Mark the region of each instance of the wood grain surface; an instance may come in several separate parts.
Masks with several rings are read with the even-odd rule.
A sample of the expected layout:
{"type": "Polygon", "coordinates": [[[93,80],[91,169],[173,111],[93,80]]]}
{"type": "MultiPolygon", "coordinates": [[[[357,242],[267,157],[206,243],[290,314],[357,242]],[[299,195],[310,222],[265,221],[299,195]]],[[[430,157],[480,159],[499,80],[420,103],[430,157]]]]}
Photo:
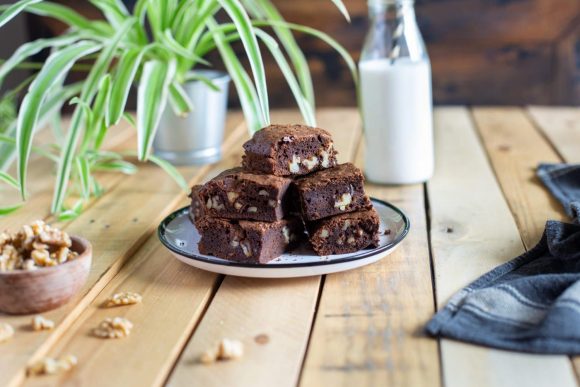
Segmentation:
{"type": "MultiPolygon", "coordinates": [[[[328,385],[347,386],[576,386],[580,360],[559,356],[543,356],[502,351],[445,340],[429,339],[423,333],[424,324],[455,292],[485,272],[533,246],[547,218],[564,219],[562,210],[536,181],[533,170],[538,162],[579,162],[580,109],[536,107],[524,108],[479,108],[449,107],[435,109],[437,172],[428,184],[396,187],[367,184],[367,193],[400,206],[411,217],[412,232],[395,253],[372,265],[344,273],[298,279],[268,280],[238,278],[208,273],[179,263],[161,246],[153,232],[162,217],[186,203],[186,197],[166,174],[152,165],[142,165],[136,175],[103,174],[98,178],[108,189],[106,194],[90,203],[83,214],[74,221],[56,224],[69,232],[87,237],[94,245],[94,261],[86,287],[71,303],[43,315],[57,323],[53,331],[31,332],[29,316],[0,316],[0,321],[12,324],[17,332],[11,340],[0,344],[0,385],[131,386],[191,385],[312,386],[328,385]],[[224,337],[243,341],[246,353],[240,360],[204,366],[198,363],[199,354],[224,337]],[[69,354],[77,355],[80,364],[72,371],[50,376],[25,377],[26,366],[45,356],[57,357],[69,354]],[[106,317],[124,316],[134,323],[133,333],[125,339],[104,340],[91,336],[91,330],[106,317]],[[103,301],[119,291],[138,291],[145,299],[139,305],[103,309],[103,301]]],[[[360,119],[355,109],[330,108],[317,112],[320,126],[332,131],[341,162],[353,160],[361,167],[364,151],[360,119]]],[[[35,156],[29,174],[32,196],[26,207],[10,217],[0,219],[0,229],[13,228],[37,218],[50,219],[48,212],[52,190],[52,166],[35,156]]],[[[239,164],[246,131],[240,112],[229,113],[223,160],[211,166],[180,168],[190,183],[205,181],[226,168],[239,164]]],[[[109,138],[108,149],[134,148],[134,132],[122,126],[109,138]]],[[[277,110],[271,113],[275,122],[295,122],[299,116],[295,110],[277,110]]]]}

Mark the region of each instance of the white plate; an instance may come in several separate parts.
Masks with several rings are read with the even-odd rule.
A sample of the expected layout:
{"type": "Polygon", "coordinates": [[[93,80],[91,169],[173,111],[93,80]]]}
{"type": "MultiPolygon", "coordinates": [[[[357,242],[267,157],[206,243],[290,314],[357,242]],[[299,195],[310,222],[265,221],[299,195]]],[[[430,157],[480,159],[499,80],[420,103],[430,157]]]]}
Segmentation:
{"type": "Polygon", "coordinates": [[[317,256],[306,243],[266,264],[253,264],[234,262],[207,255],[200,254],[197,246],[200,239],[200,235],[190,221],[188,214],[189,207],[182,208],[168,216],[160,225],[158,229],[158,235],[161,241],[175,256],[179,260],[187,264],[207,271],[236,276],[264,278],[283,278],[313,276],[349,270],[373,263],[392,253],[408,233],[410,225],[409,220],[403,212],[392,204],[372,198],[372,202],[380,217],[380,239],[379,246],[375,248],[362,250],[355,253],[325,256],[317,256]]]}

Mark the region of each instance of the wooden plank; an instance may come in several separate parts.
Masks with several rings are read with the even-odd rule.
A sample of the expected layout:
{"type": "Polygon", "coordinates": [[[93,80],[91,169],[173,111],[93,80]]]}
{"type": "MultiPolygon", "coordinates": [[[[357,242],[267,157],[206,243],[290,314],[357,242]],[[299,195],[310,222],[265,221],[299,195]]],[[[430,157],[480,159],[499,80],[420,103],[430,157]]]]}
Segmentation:
{"type": "Polygon", "coordinates": [[[386,187],[367,185],[367,194],[389,201],[402,208],[411,219],[412,229],[407,239],[395,253],[372,265],[356,270],[327,276],[320,302],[303,372],[301,386],[339,385],[356,386],[386,385],[391,386],[440,386],[439,355],[437,341],[426,338],[422,331],[422,326],[434,312],[434,302],[430,266],[423,186],[386,187]]]}
{"type": "MultiPolygon", "coordinates": [[[[484,273],[518,255],[524,250],[516,224],[498,186],[485,154],[475,133],[468,111],[463,108],[442,108],[435,111],[436,141],[436,174],[428,184],[428,193],[431,215],[431,239],[437,303],[440,308],[444,306],[451,295],[484,273]]],[[[444,382],[448,386],[544,386],[548,385],[575,386],[576,382],[568,359],[564,356],[542,356],[508,352],[480,347],[441,339],[441,352],[444,382]]]]}
{"type": "Polygon", "coordinates": [[[574,107],[548,107],[534,106],[529,108],[529,112],[539,127],[552,143],[555,147],[563,159],[570,163],[580,163],[580,108],[574,107]]]}
{"type": "MultiPolygon", "coordinates": [[[[529,112],[538,127],[547,137],[566,162],[573,163],[580,163],[580,109],[567,107],[530,107],[529,112]]],[[[575,371],[578,380],[580,380],[580,355],[572,358],[575,371]]]]}
{"type": "MultiPolygon", "coordinates": [[[[124,177],[121,182],[99,200],[78,218],[63,227],[71,234],[84,236],[93,243],[94,249],[93,263],[87,283],[79,295],[66,305],[45,315],[57,324],[53,331],[41,334],[29,332],[30,317],[20,316],[3,316],[1,321],[9,323],[17,329],[15,337],[0,348],[0,355],[10,354],[9,361],[0,362],[0,385],[6,386],[19,384],[24,378],[26,365],[45,355],[50,348],[67,330],[80,314],[115,275],[141,244],[147,240],[162,217],[183,198],[184,194],[162,170],[151,165],[143,165],[135,175],[124,177]],[[155,187],[160,191],[156,192],[155,187]]],[[[210,168],[206,167],[191,167],[190,173],[201,172],[210,168]]],[[[240,127],[233,135],[245,129],[240,127]]]]}
{"type": "MultiPolygon", "coordinates": [[[[319,291],[320,277],[272,280],[226,277],[191,340],[186,347],[168,382],[169,386],[188,386],[194,379],[199,385],[274,386],[293,386],[297,383],[310,332],[315,307],[319,291]],[[206,366],[197,363],[200,354],[223,338],[238,339],[244,343],[246,352],[241,360],[206,366]]],[[[321,111],[318,115],[320,126],[329,130],[333,135],[336,148],[342,161],[351,160],[360,135],[360,124],[358,115],[354,109],[333,109],[321,111]]],[[[298,118],[297,113],[289,111],[273,117],[275,122],[295,122],[298,118]]]]}
{"type": "Polygon", "coordinates": [[[479,132],[498,181],[516,222],[526,249],[530,249],[541,239],[547,219],[564,220],[565,215],[559,202],[550,195],[535,174],[536,168],[540,162],[549,162],[556,163],[562,160],[544,139],[529,120],[523,110],[518,108],[475,108],[473,112],[474,121],[479,132]]]}

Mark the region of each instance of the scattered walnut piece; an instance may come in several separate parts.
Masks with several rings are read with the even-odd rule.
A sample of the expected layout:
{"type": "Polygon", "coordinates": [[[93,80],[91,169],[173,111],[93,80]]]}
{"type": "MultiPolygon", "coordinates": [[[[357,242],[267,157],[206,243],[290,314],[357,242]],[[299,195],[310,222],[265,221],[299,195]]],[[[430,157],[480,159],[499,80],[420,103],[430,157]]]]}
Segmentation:
{"type": "Polygon", "coordinates": [[[348,243],[351,244],[355,244],[356,241],[354,237],[352,236],[350,236],[347,240],[348,243]]]}
{"type": "Polygon", "coordinates": [[[329,231],[326,229],[322,229],[320,233],[320,237],[323,239],[327,238],[329,235],[329,231]]]}
{"type": "Polygon", "coordinates": [[[71,355],[67,355],[59,359],[49,358],[45,358],[35,363],[28,368],[28,375],[48,375],[55,374],[61,372],[65,372],[70,370],[78,364],[77,356],[71,355]]]}
{"type": "Polygon", "coordinates": [[[120,317],[115,317],[113,318],[107,318],[100,323],[98,327],[93,330],[93,334],[97,337],[109,339],[123,338],[129,336],[134,325],[130,321],[124,318],[120,317]]]}
{"type": "Polygon", "coordinates": [[[247,211],[247,212],[252,213],[256,213],[258,209],[256,208],[258,207],[252,206],[248,208],[247,211]]]}
{"type": "Polygon", "coordinates": [[[335,201],[334,206],[335,208],[339,208],[341,211],[345,211],[347,206],[352,203],[352,195],[349,193],[344,193],[335,201]]]}
{"type": "Polygon", "coordinates": [[[12,338],[14,334],[14,330],[12,326],[10,324],[6,323],[0,323],[0,343],[7,341],[12,338]]]}
{"type": "Polygon", "coordinates": [[[121,292],[113,295],[106,300],[104,306],[107,307],[111,307],[136,304],[142,302],[142,297],[139,293],[131,292],[121,292]]]}
{"type": "Polygon", "coordinates": [[[200,362],[204,364],[210,364],[215,362],[218,360],[232,360],[242,358],[244,350],[243,343],[237,340],[233,340],[224,338],[215,346],[205,351],[200,357],[200,362]]]}
{"type": "Polygon", "coordinates": [[[34,270],[40,267],[49,267],[58,265],[77,258],[78,254],[70,250],[72,243],[71,239],[67,233],[58,229],[54,228],[40,220],[34,222],[30,225],[24,225],[18,232],[11,234],[7,232],[0,233],[0,272],[19,270],[34,270]]]}
{"type": "Polygon", "coordinates": [[[330,167],[330,154],[332,153],[333,149],[333,145],[331,144],[328,148],[327,150],[321,149],[320,154],[322,158],[322,160],[321,164],[323,168],[327,168],[330,167]]]}
{"type": "Polygon", "coordinates": [[[44,316],[37,315],[32,318],[31,325],[34,331],[50,330],[54,328],[55,325],[54,322],[43,317],[44,316]]]}
{"type": "Polygon", "coordinates": [[[269,195],[268,191],[267,191],[263,189],[259,191],[258,194],[258,195],[263,196],[267,196],[265,197],[269,196],[269,195]]]}

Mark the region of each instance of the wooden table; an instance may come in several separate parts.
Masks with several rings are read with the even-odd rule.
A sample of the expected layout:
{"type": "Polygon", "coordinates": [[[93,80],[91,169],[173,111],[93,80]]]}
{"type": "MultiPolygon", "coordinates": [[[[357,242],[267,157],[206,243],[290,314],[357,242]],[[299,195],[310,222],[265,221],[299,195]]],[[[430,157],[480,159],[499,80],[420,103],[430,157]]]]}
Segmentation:
{"type": "MultiPolygon", "coordinates": [[[[508,352],[424,337],[422,327],[436,309],[442,307],[453,293],[483,273],[532,247],[541,235],[546,219],[565,219],[562,210],[533,175],[538,162],[580,162],[580,108],[487,108],[441,107],[435,111],[437,168],[435,177],[427,184],[395,187],[367,185],[368,194],[398,204],[412,219],[412,231],[398,251],[378,263],[353,271],[320,277],[279,280],[264,280],[230,277],[204,272],[179,263],[160,244],[154,231],[162,218],[172,210],[187,203],[185,195],[160,169],[144,164],[135,175],[102,174],[100,178],[108,193],[94,201],[78,219],[59,225],[71,233],[83,235],[94,243],[95,253],[91,276],[82,294],[63,308],[44,314],[58,325],[52,332],[35,333],[29,330],[30,317],[0,316],[0,322],[8,322],[17,329],[13,340],[0,345],[0,385],[146,386],[150,385],[243,386],[386,386],[577,386],[580,361],[563,356],[541,356],[508,352]],[[69,353],[79,357],[79,366],[71,373],[26,379],[26,365],[45,356],[56,357],[69,353]],[[246,355],[240,360],[205,366],[196,362],[199,354],[224,337],[243,341],[246,355]],[[90,331],[105,317],[124,316],[135,324],[129,338],[105,341],[91,336],[90,331]],[[143,304],[103,310],[99,304],[117,291],[136,291],[144,296],[143,304]]],[[[327,109],[319,111],[319,125],[332,131],[342,161],[362,162],[361,122],[354,109],[327,109]]],[[[12,229],[37,218],[47,218],[53,179],[50,164],[34,159],[29,180],[33,196],[27,206],[13,216],[0,220],[0,228],[12,229]]],[[[242,141],[248,137],[240,113],[229,114],[223,160],[215,165],[181,169],[192,183],[201,182],[240,162],[242,141]]],[[[106,145],[115,150],[134,146],[134,131],[119,126],[106,145]]],[[[296,111],[275,111],[273,122],[298,122],[296,111]]]]}

